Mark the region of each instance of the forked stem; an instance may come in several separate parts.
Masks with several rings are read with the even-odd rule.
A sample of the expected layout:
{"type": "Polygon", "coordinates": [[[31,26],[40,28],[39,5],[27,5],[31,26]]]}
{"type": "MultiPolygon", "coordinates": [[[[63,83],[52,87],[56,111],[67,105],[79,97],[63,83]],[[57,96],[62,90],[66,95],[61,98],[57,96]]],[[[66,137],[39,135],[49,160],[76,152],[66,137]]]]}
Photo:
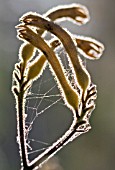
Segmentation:
{"type": "MultiPolygon", "coordinates": [[[[54,143],[47,149],[35,159],[30,163],[29,162],[29,166],[32,170],[36,170],[39,169],[42,165],[43,164],[47,161],[52,157],[67,144],[75,139],[74,135],[77,133],[80,133],[78,129],[80,126],[86,123],[87,122],[82,119],[76,120],[75,117],[70,128],[58,141],[54,143]]],[[[85,131],[82,131],[82,133],[85,133],[85,131]]],[[[79,134],[78,135],[79,137],[79,134]]]]}

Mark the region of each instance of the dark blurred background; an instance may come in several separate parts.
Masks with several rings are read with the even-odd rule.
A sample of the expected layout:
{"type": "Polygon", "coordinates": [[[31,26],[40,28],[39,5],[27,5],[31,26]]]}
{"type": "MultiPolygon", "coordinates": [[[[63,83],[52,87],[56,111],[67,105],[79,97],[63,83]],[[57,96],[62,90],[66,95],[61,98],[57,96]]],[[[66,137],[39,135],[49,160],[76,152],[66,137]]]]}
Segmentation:
{"type": "MultiPolygon", "coordinates": [[[[0,41],[1,39],[0,48],[0,170],[19,170],[20,166],[20,159],[18,149],[18,145],[16,142],[16,120],[15,101],[14,97],[11,92],[12,78],[12,73],[14,66],[18,59],[18,50],[21,43],[16,37],[16,32],[15,27],[18,23],[19,17],[26,12],[31,11],[35,11],[41,14],[44,13],[51,8],[58,5],[76,3],[80,3],[87,6],[90,12],[91,18],[89,23],[81,27],[68,23],[67,26],[70,31],[74,33],[94,37],[104,43],[105,47],[105,51],[101,59],[96,61],[87,61],[87,66],[90,73],[91,73],[93,82],[98,85],[98,98],[96,101],[96,108],[92,115],[90,122],[91,122],[92,129],[87,133],[81,136],[73,142],[60,151],[57,155],[60,165],[63,170],[115,170],[115,89],[114,91],[115,83],[115,25],[115,1],[113,0],[55,0],[0,0],[0,41]]],[[[64,124],[62,120],[60,124],[60,130],[64,125],[66,121],[63,115],[64,124]]],[[[53,116],[51,121],[55,119],[53,116]]],[[[59,129],[58,128],[58,124],[55,128],[59,129]]]]}

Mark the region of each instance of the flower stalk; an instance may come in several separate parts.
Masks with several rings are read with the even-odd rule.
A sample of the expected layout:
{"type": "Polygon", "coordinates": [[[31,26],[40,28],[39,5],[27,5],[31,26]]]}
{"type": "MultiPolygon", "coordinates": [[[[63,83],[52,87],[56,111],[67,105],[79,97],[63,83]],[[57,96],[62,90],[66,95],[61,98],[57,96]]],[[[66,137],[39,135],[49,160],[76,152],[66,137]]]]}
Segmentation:
{"type": "Polygon", "coordinates": [[[15,96],[16,100],[17,116],[17,128],[18,136],[17,140],[19,144],[20,153],[21,159],[21,168],[24,170],[37,170],[45,162],[61,149],[67,144],[72,141],[81,134],[88,132],[90,128],[89,121],[91,114],[95,107],[95,100],[97,96],[97,92],[96,87],[91,81],[91,77],[87,69],[83,65],[81,58],[79,57],[79,53],[85,57],[89,59],[99,59],[103,52],[104,46],[99,42],[91,38],[75,35],[64,29],[54,22],[60,21],[63,19],[70,19],[79,25],[84,24],[89,21],[89,13],[86,7],[79,4],[71,4],[73,5],[60,6],[49,11],[42,16],[36,13],[27,13],[22,16],[20,20],[22,23],[16,27],[18,30],[18,38],[24,42],[19,51],[19,56],[20,62],[16,64],[13,73],[13,78],[14,84],[12,88],[12,91],[15,96]],[[57,83],[63,99],[67,107],[71,108],[73,115],[73,119],[72,123],[70,127],[61,138],[56,141],[52,145],[36,158],[30,162],[28,158],[27,145],[27,140],[25,123],[26,119],[25,106],[27,93],[33,82],[39,78],[42,74],[45,67],[46,61],[49,63],[52,72],[55,78],[57,83]],[[63,65],[55,53],[55,49],[62,44],[66,51],[69,63],[71,66],[70,68],[73,74],[74,78],[74,85],[69,81],[65,73],[65,70],[63,65]],[[43,34],[45,32],[49,32],[56,37],[52,39],[47,43],[43,34]],[[34,59],[35,53],[38,49],[41,51],[40,55],[34,59]]]}

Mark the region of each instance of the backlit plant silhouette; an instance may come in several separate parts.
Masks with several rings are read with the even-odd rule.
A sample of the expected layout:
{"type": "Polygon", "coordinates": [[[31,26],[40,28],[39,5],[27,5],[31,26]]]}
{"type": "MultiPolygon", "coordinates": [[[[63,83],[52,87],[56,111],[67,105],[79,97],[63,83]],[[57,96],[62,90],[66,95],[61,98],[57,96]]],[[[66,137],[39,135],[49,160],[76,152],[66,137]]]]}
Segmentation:
{"type": "Polygon", "coordinates": [[[24,41],[19,50],[19,62],[15,64],[15,67],[13,73],[13,82],[12,91],[15,96],[16,100],[17,118],[17,126],[18,140],[21,159],[21,168],[25,170],[34,169],[38,169],[46,161],[50,158],[58,151],[64,146],[71,141],[72,141],[81,134],[88,132],[90,128],[89,119],[91,114],[95,107],[95,101],[97,94],[96,85],[92,84],[91,76],[84,65],[82,60],[79,55],[80,54],[87,58],[92,60],[99,59],[103,52],[104,48],[102,44],[92,38],[74,35],[67,30],[57,24],[63,20],[68,20],[68,19],[77,24],[80,25],[84,24],[89,21],[89,13],[86,7],[78,4],[71,4],[73,5],[60,6],[51,10],[49,10],[46,14],[42,15],[32,12],[27,13],[23,15],[20,19],[20,24],[16,27],[18,33],[17,38],[24,41]],[[50,65],[52,73],[54,77],[60,91],[62,97],[66,105],[71,111],[73,115],[73,121],[70,127],[60,139],[59,139],[35,159],[30,162],[28,158],[27,147],[27,140],[26,135],[27,131],[25,125],[26,116],[25,111],[26,96],[28,91],[31,87],[34,81],[40,78],[46,66],[46,61],[50,65]],[[67,54],[67,57],[71,71],[74,76],[74,80],[72,83],[67,76],[63,65],[57,54],[54,50],[62,46],[67,54]],[[45,38],[49,31],[52,35],[50,40],[48,42],[45,38]],[[37,50],[40,50],[39,54],[35,59],[35,54],[37,50]]]}

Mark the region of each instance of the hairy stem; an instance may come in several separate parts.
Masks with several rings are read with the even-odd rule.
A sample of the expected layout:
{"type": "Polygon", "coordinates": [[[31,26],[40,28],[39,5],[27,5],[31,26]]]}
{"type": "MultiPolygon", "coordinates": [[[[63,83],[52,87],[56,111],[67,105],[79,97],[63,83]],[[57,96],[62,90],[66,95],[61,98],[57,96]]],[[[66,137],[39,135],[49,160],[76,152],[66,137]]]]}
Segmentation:
{"type": "Polygon", "coordinates": [[[21,77],[19,82],[17,83],[19,84],[18,88],[18,92],[17,95],[14,91],[15,94],[17,106],[17,126],[18,138],[17,138],[20,150],[21,164],[21,168],[22,166],[23,170],[29,170],[28,165],[27,151],[26,142],[26,138],[25,134],[26,136],[25,129],[25,102],[24,95],[25,97],[25,92],[24,88],[26,83],[24,83],[24,71],[25,65],[20,64],[20,67],[18,69],[20,73],[21,77]]]}
{"type": "Polygon", "coordinates": [[[24,105],[24,96],[23,91],[24,90],[20,89],[20,92],[18,96],[17,103],[18,101],[18,107],[17,105],[18,111],[17,110],[18,114],[17,116],[18,118],[18,122],[17,120],[18,124],[18,128],[17,126],[18,130],[19,146],[20,148],[21,159],[23,166],[24,170],[26,170],[27,166],[28,168],[27,163],[27,158],[26,149],[25,134],[25,120],[24,105]]]}

